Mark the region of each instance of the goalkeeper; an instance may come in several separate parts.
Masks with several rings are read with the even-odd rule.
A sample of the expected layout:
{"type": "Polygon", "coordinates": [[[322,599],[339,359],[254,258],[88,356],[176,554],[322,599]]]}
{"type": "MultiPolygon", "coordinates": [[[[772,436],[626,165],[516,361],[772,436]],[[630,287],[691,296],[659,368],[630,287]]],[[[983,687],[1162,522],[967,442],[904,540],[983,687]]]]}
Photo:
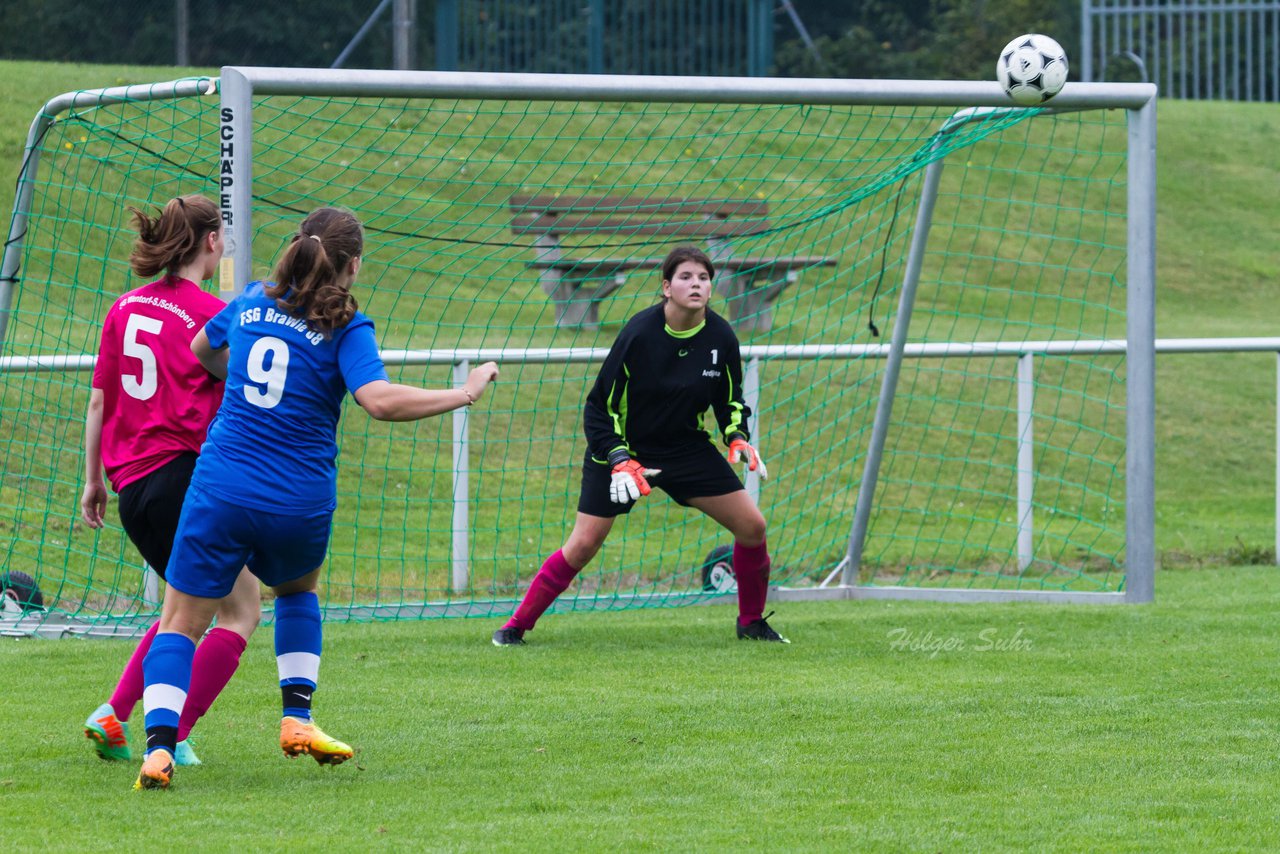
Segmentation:
{"type": "Polygon", "coordinates": [[[633,316],[613,344],[585,405],[584,422],[587,443],[576,523],[565,544],[545,560],[511,619],[492,635],[495,646],[524,644],[524,635],[601,548],[617,516],[628,513],[640,498],[650,493],[650,480],[682,506],[691,506],[712,518],[734,535],[733,564],[737,581],[739,608],[737,638],[786,642],[768,623],[764,614],[770,569],[765,520],[730,464],[740,459],[765,479],[767,470],[749,441],[747,418],[751,414],[742,397],[742,367],[738,339],[727,321],[707,308],[713,289],[714,266],[705,253],[691,246],[672,249],[662,263],[662,302],[633,316]],[[712,408],[728,450],[728,460],[720,455],[701,423],[706,408],[712,408]]]}

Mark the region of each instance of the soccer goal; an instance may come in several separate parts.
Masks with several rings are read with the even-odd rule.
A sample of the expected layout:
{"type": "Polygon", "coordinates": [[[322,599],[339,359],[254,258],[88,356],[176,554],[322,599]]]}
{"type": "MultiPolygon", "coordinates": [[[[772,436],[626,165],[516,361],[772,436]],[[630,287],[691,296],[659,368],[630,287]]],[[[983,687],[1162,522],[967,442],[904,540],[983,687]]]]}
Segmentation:
{"type": "MultiPolygon", "coordinates": [[[[114,297],[131,286],[126,206],[156,205],[179,193],[203,192],[220,202],[229,233],[220,286],[227,296],[264,275],[306,211],[329,203],[352,208],[366,225],[366,257],[356,295],[375,322],[393,380],[441,386],[456,382],[476,360],[498,359],[503,378],[480,407],[414,425],[382,425],[349,404],[341,422],[339,505],[322,591],[330,618],[368,619],[507,614],[545,555],[559,547],[573,524],[582,454],[581,405],[607,348],[627,317],[658,299],[657,259],[677,241],[704,245],[720,265],[714,307],[738,327],[756,439],[773,477],[747,483],[768,518],[776,598],[897,596],[1141,603],[1153,598],[1154,230],[1155,87],[1143,84],[1071,84],[1045,108],[1012,108],[996,83],[579,76],[224,68],[220,77],[71,93],[49,102],[32,124],[0,279],[0,441],[3,568],[36,579],[44,610],[9,606],[0,631],[129,632],[155,612],[155,594],[118,525],[95,533],[78,522],[83,416],[101,319],[114,297]]],[[[629,608],[717,601],[733,583],[721,529],[659,495],[629,514],[557,609],[629,608]]]]}

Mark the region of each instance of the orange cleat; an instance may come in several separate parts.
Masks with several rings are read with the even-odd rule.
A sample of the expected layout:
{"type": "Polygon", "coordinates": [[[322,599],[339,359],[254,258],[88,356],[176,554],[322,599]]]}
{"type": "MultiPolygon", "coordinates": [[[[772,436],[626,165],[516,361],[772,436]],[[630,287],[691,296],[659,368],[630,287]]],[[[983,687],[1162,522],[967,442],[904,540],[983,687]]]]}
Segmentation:
{"type": "Polygon", "coordinates": [[[168,750],[161,748],[152,751],[146,755],[137,780],[134,786],[135,790],[150,789],[165,789],[169,788],[174,770],[174,757],[168,750]]]}
{"type": "Polygon", "coordinates": [[[281,723],[280,745],[286,756],[293,757],[310,754],[321,765],[338,765],[353,757],[354,752],[350,746],[327,735],[312,722],[289,716],[284,716],[281,723]]]}

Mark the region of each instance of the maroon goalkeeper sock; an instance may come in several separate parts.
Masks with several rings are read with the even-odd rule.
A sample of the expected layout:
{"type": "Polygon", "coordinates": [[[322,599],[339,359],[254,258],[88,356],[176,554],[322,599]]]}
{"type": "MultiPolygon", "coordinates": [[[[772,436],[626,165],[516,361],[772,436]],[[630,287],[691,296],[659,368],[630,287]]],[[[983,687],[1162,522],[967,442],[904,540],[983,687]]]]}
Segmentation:
{"type": "Polygon", "coordinates": [[[735,542],[733,548],[733,568],[737,583],[739,606],[738,625],[746,625],[762,617],[767,597],[770,568],[770,561],[766,543],[751,547],[735,542]]]}
{"type": "Polygon", "coordinates": [[[517,628],[531,631],[538,619],[568,586],[579,571],[568,563],[561,550],[557,550],[546,560],[533,580],[521,603],[510,620],[505,624],[504,628],[517,628]]]}
{"type": "Polygon", "coordinates": [[[190,686],[180,718],[177,737],[178,742],[184,740],[198,719],[203,716],[237,669],[242,654],[246,647],[246,640],[234,631],[214,627],[201,641],[194,655],[190,686]]]}
{"type": "Polygon", "coordinates": [[[151,647],[159,625],[159,620],[148,629],[139,642],[126,666],[112,695],[108,701],[119,721],[128,721],[135,706],[142,698],[144,690],[143,671],[143,661],[151,647]]]}

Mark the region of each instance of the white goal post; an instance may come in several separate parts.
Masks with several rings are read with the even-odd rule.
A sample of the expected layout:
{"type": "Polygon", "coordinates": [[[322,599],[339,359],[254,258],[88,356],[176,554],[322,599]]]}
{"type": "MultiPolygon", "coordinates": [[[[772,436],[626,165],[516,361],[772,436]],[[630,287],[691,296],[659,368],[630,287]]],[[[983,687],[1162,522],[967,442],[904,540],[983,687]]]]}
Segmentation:
{"type": "MultiPolygon", "coordinates": [[[[1126,579],[1123,592],[944,589],[858,584],[857,579],[886,436],[892,416],[899,374],[908,340],[917,284],[945,158],[934,159],[926,170],[892,335],[868,453],[864,464],[847,554],[839,585],[777,592],[780,598],[923,598],[956,601],[1003,601],[1150,602],[1154,597],[1154,519],[1156,86],[1148,84],[1068,83],[1046,112],[1092,109],[1125,109],[1129,115],[1127,335],[1124,350],[1127,365],[1126,540],[1126,579]]],[[[445,72],[349,71],[253,67],[223,67],[221,77],[221,203],[228,230],[228,255],[234,259],[231,287],[238,292],[248,280],[252,266],[253,104],[255,95],[316,95],[494,100],[784,104],[955,106],[958,112],[938,133],[944,134],[977,115],[1010,110],[1008,98],[996,82],[834,80],[636,76],[489,74],[445,72]]],[[[1028,341],[1018,351],[1028,356],[1053,350],[1028,341]]],[[[1081,342],[1072,352],[1088,353],[1094,346],[1081,342]]]]}
{"type": "MultiPolygon", "coordinates": [[[[329,584],[350,597],[327,606],[354,619],[493,614],[509,610],[537,558],[562,538],[577,487],[511,488],[510,473],[483,462],[509,442],[516,467],[536,446],[540,478],[573,478],[580,447],[580,399],[620,320],[643,303],[635,293],[600,302],[601,328],[564,329],[559,294],[537,292],[544,237],[514,232],[509,206],[528,193],[650,196],[657,211],[671,195],[722,197],[758,210],[765,225],[742,240],[753,248],[724,255],[729,307],[752,305],[742,337],[746,395],[757,429],[787,464],[765,489],[749,476],[746,487],[783,521],[770,532],[778,599],[924,598],[948,601],[1149,602],[1154,599],[1155,539],[1154,482],[1156,88],[1149,84],[1070,83],[1044,109],[1015,108],[996,82],[894,81],[407,72],[225,67],[220,76],[69,93],[47,103],[32,123],[0,271],[0,381],[8,385],[0,449],[14,472],[2,508],[21,520],[5,564],[65,593],[55,609],[83,623],[125,625],[118,602],[142,600],[113,581],[130,558],[117,531],[109,547],[44,533],[33,521],[65,515],[77,486],[83,385],[102,312],[125,278],[118,212],[176,190],[216,195],[228,233],[218,287],[228,299],[268,269],[289,224],[312,207],[360,196],[364,222],[401,202],[367,266],[394,280],[374,289],[397,294],[436,256],[465,259],[499,295],[460,288],[405,309],[411,322],[376,316],[386,362],[420,382],[455,382],[473,360],[496,359],[524,378],[503,386],[526,397],[440,420],[435,432],[396,447],[413,459],[401,468],[389,438],[360,428],[351,445],[375,449],[340,489],[339,512],[350,514],[330,560],[350,575],[329,584]],[[1073,240],[1112,252],[1098,272],[1073,257],[1071,274],[1105,280],[1105,297],[1052,296],[1083,315],[1104,304],[1105,323],[1058,326],[984,315],[991,289],[975,308],[954,292],[987,285],[939,271],[957,257],[989,274],[993,264],[1056,269],[1054,219],[1039,220],[1040,199],[1009,199],[1007,151],[1032,151],[1024,171],[1037,183],[1079,153],[1050,129],[1081,115],[1098,117],[1078,151],[1104,139],[1118,149],[1088,187],[1115,196],[1067,200],[1074,212],[1115,223],[1099,243],[1088,222],[1073,240]],[[1056,447],[1038,401],[1106,407],[1107,477],[1100,486],[1073,480],[1067,502],[1098,502],[1069,533],[1044,494],[1044,461],[1091,470],[1088,445],[1056,447]],[[920,410],[944,432],[968,407],[990,420],[955,427],[972,443],[946,452],[954,475],[996,448],[1003,482],[959,489],[933,482],[920,454],[894,473],[902,430],[921,431],[920,410]],[[479,138],[452,176],[502,165],[511,173],[477,182],[472,219],[430,208],[438,199],[412,185],[415,152],[425,151],[437,125],[451,123],[441,149],[479,138]],[[566,156],[564,175],[513,144],[487,163],[482,131],[539,134],[551,118],[606,146],[566,156]],[[624,118],[642,134],[664,132],[655,160],[618,166],[625,179],[602,177],[624,118]],[[924,369],[943,393],[989,369],[1000,387],[995,402],[955,399],[935,409],[909,376],[924,369]],[[950,510],[970,528],[977,561],[947,576],[945,547],[921,556],[908,544],[919,530],[959,553],[971,545],[929,517],[950,510]],[[1072,386],[1055,402],[1042,366],[1057,360],[1059,374],[1107,359],[1104,391],[1072,386]],[[469,298],[493,311],[477,332],[437,340],[432,325],[469,298]],[[338,159],[331,122],[378,158],[331,179],[315,165],[338,159]],[[766,289],[741,276],[743,265],[778,266],[777,256],[805,257],[805,270],[783,272],[766,289]],[[974,190],[963,184],[977,149],[1012,129],[1015,139],[977,165],[986,184],[974,190]],[[842,126],[869,131],[869,149],[823,155],[842,126]],[[853,327],[881,310],[893,316],[885,338],[858,341],[853,327]],[[406,491],[369,516],[364,483],[406,491]],[[107,182],[88,213],[77,182],[86,174],[107,182]],[[685,116],[726,128],[722,141],[712,129],[686,145],[685,116]],[[975,228],[959,220],[974,208],[1009,218],[975,228]],[[82,267],[73,278],[54,266],[88,244],[82,267]],[[965,508],[965,496],[994,497],[995,514],[965,508]],[[939,245],[940,235],[970,235],[978,250],[939,245]],[[109,124],[121,104],[138,114],[137,127],[109,124]],[[765,161],[780,127],[794,148],[765,161]],[[831,400],[816,399],[814,389],[829,378],[841,388],[831,400]],[[674,154],[700,169],[692,182],[670,163],[674,154]],[[899,512],[875,545],[882,505],[899,512]],[[525,434],[548,398],[553,413],[531,436],[525,434]],[[184,130],[167,136],[164,113],[172,107],[184,130]],[[770,262],[745,262],[769,238],[770,262]],[[533,294],[511,310],[497,304],[516,292],[533,294]],[[320,153],[289,151],[291,133],[320,153]],[[942,299],[952,326],[933,329],[942,299]],[[840,458],[829,472],[813,466],[822,454],[840,458]],[[322,105],[296,117],[289,111],[307,99],[322,105]],[[1010,258],[997,257],[1005,239],[1020,243],[1010,258]],[[841,434],[814,420],[821,405],[841,434]],[[801,528],[820,514],[821,538],[801,528]],[[61,566],[70,581],[38,577],[61,566]],[[928,493],[920,507],[893,503],[928,493]],[[46,328],[44,299],[59,317],[46,328]],[[809,172],[780,168],[801,158],[809,172]]],[[[563,608],[600,608],[724,601],[686,570],[719,537],[657,501],[623,535],[677,544],[642,568],[610,556],[563,608]]],[[[608,243],[645,259],[657,240],[608,243]]],[[[447,196],[451,179],[425,169],[424,184],[447,196]]]]}

